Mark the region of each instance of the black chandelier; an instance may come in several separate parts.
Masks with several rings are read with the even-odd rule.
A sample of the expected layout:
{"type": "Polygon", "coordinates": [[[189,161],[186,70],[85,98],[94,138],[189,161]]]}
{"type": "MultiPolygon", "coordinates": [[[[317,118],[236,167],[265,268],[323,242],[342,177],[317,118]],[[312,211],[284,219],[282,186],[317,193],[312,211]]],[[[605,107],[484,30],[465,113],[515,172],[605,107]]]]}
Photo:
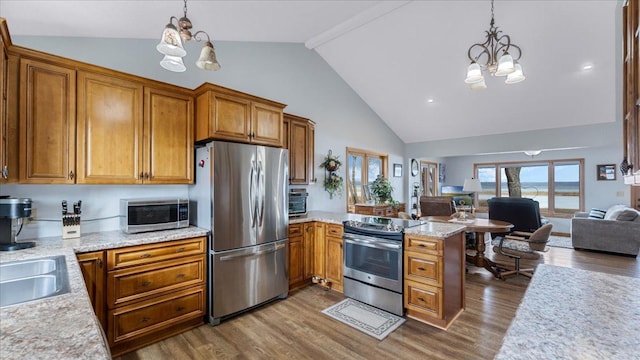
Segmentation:
{"type": "Polygon", "coordinates": [[[522,67],[518,62],[522,54],[521,48],[511,42],[510,36],[502,33],[495,25],[494,16],[494,1],[491,1],[491,18],[489,31],[485,31],[486,35],[486,40],[482,43],[473,44],[468,51],[468,57],[471,61],[467,73],[465,83],[470,84],[472,89],[485,89],[486,85],[482,72],[482,68],[488,71],[493,76],[507,76],[505,84],[514,84],[525,80],[522,67]]]}

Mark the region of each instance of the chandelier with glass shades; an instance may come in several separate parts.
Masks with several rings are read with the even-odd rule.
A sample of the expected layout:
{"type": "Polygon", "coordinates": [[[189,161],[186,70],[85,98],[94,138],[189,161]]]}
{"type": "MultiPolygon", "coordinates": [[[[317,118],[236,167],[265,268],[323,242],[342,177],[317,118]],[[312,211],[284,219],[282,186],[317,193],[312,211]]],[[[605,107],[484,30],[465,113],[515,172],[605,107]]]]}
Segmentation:
{"type": "Polygon", "coordinates": [[[217,60],[214,48],[209,36],[205,31],[198,31],[192,35],[191,30],[193,26],[187,15],[187,0],[184,0],[184,16],[178,19],[174,16],[170,16],[170,21],[165,27],[160,42],[156,47],[159,52],[165,55],[159,64],[165,69],[176,72],[184,72],[186,68],[183,62],[182,58],[187,54],[183,46],[184,43],[192,39],[199,42],[204,40],[204,36],[206,36],[206,41],[204,46],[196,63],[197,67],[204,70],[219,70],[221,67],[217,60]],[[173,23],[174,19],[177,23],[177,27],[173,23]]]}
{"type": "Polygon", "coordinates": [[[514,84],[525,80],[522,67],[518,62],[522,53],[520,47],[512,43],[509,35],[504,34],[495,26],[494,15],[494,1],[491,1],[491,18],[489,31],[485,31],[486,35],[486,39],[484,43],[477,43],[472,45],[468,51],[468,56],[471,62],[468,68],[465,83],[470,84],[472,89],[485,89],[486,85],[482,70],[485,69],[493,76],[506,76],[505,84],[514,84]]]}

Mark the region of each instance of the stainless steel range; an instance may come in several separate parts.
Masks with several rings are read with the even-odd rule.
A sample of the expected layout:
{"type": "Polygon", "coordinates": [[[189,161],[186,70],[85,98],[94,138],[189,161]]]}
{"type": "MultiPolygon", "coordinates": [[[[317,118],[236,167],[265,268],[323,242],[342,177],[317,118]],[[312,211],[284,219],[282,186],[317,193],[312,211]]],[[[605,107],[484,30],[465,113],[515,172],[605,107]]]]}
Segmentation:
{"type": "Polygon", "coordinates": [[[376,217],[364,217],[360,220],[350,220],[343,222],[344,228],[344,295],[401,316],[403,315],[403,244],[404,228],[421,225],[424,221],[416,220],[407,220],[376,217]]]}

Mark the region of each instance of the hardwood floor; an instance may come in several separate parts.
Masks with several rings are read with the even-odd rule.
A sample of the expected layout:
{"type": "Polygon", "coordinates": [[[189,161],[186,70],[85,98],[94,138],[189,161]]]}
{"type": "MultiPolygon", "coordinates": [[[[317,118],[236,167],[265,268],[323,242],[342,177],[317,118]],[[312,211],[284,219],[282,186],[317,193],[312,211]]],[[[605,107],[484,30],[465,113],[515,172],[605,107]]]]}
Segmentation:
{"type": "MultiPolygon", "coordinates": [[[[121,360],[148,359],[492,359],[496,354],[530,280],[522,276],[509,278],[505,281],[495,279],[486,270],[469,266],[466,282],[466,309],[447,332],[410,319],[381,342],[324,315],[319,311],[345,298],[342,294],[313,286],[291,293],[287,299],[271,303],[223,322],[215,327],[205,325],[117,358],[121,360]]],[[[551,248],[539,262],[559,266],[583,269],[640,278],[640,263],[636,258],[562,248],[551,248]]],[[[488,248],[487,255],[497,261],[512,265],[513,260],[494,254],[488,248]]]]}

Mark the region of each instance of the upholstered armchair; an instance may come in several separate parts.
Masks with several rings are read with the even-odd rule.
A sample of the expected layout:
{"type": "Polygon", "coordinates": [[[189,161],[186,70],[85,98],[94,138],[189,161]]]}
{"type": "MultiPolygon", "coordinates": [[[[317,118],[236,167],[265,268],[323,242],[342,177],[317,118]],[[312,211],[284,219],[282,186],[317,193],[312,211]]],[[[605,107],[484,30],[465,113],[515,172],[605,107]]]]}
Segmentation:
{"type": "MultiPolygon", "coordinates": [[[[511,231],[516,231],[532,233],[542,226],[547,221],[543,221],[540,215],[539,204],[538,202],[529,198],[499,197],[494,197],[487,201],[488,205],[489,219],[494,220],[506,221],[514,225],[511,231]]],[[[504,234],[492,233],[492,239],[499,235],[506,235],[504,234]]]]}
{"type": "Polygon", "coordinates": [[[452,197],[446,196],[435,197],[431,196],[420,196],[420,208],[422,217],[429,216],[449,216],[455,213],[455,206],[452,197]]]}
{"type": "Polygon", "coordinates": [[[532,278],[534,268],[520,269],[520,259],[530,259],[534,260],[540,258],[540,252],[545,250],[552,228],[552,224],[545,224],[532,233],[520,232],[517,231],[505,236],[499,236],[492,240],[492,244],[494,252],[507,256],[516,260],[514,269],[499,273],[503,277],[511,275],[516,275],[520,274],[532,278]]]}

